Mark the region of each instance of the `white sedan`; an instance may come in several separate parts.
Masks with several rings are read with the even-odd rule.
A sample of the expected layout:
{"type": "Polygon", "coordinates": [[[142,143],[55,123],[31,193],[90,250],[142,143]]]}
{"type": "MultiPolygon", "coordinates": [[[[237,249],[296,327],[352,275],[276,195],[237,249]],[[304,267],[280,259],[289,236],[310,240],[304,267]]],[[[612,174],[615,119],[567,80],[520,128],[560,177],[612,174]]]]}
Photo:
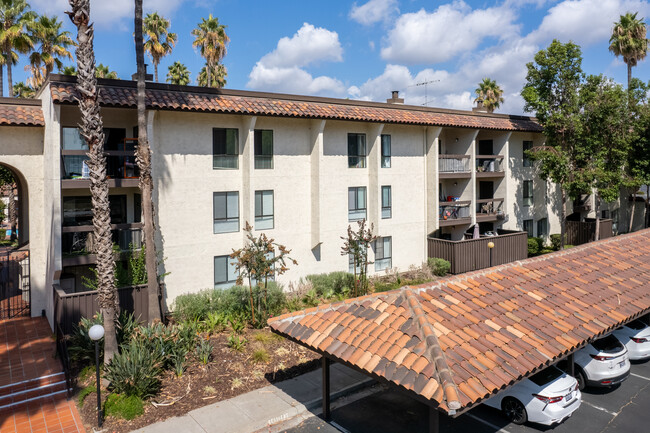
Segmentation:
{"type": "Polygon", "coordinates": [[[503,392],[485,402],[486,405],[502,410],[505,416],[512,422],[516,424],[522,424],[528,421],[548,425],[559,423],[570,416],[581,405],[581,395],[576,379],[563,372],[553,365],[525,379],[503,392]]]}
{"type": "Polygon", "coordinates": [[[628,355],[630,360],[640,361],[650,359],[650,327],[641,321],[639,320],[635,320],[613,331],[613,335],[625,346],[628,351],[628,355]]]}

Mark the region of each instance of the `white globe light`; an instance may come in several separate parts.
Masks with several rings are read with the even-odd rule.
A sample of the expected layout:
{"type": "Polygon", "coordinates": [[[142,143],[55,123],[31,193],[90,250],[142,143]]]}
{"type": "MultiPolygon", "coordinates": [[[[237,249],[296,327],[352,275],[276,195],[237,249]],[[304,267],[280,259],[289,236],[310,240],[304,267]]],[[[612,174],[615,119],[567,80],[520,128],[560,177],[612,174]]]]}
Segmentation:
{"type": "Polygon", "coordinates": [[[102,325],[96,324],[98,325],[94,325],[89,329],[88,333],[91,340],[96,341],[101,339],[104,335],[104,329],[102,325]]]}

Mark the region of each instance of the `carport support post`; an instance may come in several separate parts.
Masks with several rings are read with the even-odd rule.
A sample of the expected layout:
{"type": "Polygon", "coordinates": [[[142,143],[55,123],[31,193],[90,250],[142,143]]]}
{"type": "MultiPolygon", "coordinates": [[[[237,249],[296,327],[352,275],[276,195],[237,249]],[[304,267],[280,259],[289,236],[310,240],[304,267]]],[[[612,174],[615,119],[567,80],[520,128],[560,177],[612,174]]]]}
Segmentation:
{"type": "Polygon", "coordinates": [[[439,433],[439,412],[436,408],[432,407],[429,407],[429,433],[439,433]]]}
{"type": "Polygon", "coordinates": [[[571,353],[568,357],[568,372],[570,376],[575,377],[575,370],[574,357],[574,353],[571,353]]]}
{"type": "Polygon", "coordinates": [[[331,418],[330,401],[330,366],[331,362],[329,358],[323,355],[322,360],[322,407],[323,419],[328,422],[331,418]]]}

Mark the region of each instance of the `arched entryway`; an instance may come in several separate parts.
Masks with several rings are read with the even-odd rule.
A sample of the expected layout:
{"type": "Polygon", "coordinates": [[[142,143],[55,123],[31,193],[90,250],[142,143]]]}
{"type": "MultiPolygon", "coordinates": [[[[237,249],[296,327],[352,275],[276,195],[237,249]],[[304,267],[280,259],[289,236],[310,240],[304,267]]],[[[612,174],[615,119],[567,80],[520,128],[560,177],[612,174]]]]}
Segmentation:
{"type": "Polygon", "coordinates": [[[0,320],[15,317],[31,315],[31,301],[29,239],[29,207],[27,182],[22,174],[14,167],[0,162],[0,198],[5,206],[0,206],[3,213],[3,221],[0,229],[0,320]]]}

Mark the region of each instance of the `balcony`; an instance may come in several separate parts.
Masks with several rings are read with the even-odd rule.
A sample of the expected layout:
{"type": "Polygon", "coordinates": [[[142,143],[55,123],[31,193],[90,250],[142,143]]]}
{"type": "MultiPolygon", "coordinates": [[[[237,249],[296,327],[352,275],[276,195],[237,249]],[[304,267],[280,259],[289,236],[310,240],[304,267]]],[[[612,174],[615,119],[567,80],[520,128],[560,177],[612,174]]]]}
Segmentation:
{"type": "Polygon", "coordinates": [[[471,224],[470,207],[471,201],[450,201],[446,202],[439,202],[439,227],[471,224]]]}
{"type": "Polygon", "coordinates": [[[483,236],[477,239],[469,239],[458,241],[445,240],[434,236],[428,236],[428,257],[442,258],[450,262],[451,266],[450,273],[457,274],[487,268],[491,265],[495,266],[527,258],[527,232],[499,230],[497,236],[483,236]],[[489,242],[493,242],[492,257],[490,258],[489,242]]]}
{"type": "MultiPolygon", "coordinates": [[[[82,226],[66,226],[62,227],[62,244],[63,266],[69,266],[90,264],[95,263],[96,259],[94,252],[95,247],[93,227],[88,225],[82,226]]],[[[128,224],[115,224],[111,225],[112,231],[112,242],[117,245],[121,251],[128,251],[132,243],[135,249],[142,249],[142,223],[132,223],[128,224]]]]}
{"type": "Polygon", "coordinates": [[[476,155],[476,178],[489,178],[504,177],[505,173],[504,172],[503,155],[476,155]]]}
{"type": "Polygon", "coordinates": [[[490,199],[480,199],[476,200],[476,214],[477,222],[490,222],[499,220],[504,218],[504,213],[503,206],[504,198],[492,198],[490,199]]]}
{"type": "Polygon", "coordinates": [[[470,155],[463,155],[459,154],[455,155],[449,154],[442,155],[438,155],[438,163],[439,179],[467,178],[471,178],[470,161],[470,155]]]}
{"type": "MultiPolygon", "coordinates": [[[[136,139],[125,139],[120,143],[119,150],[111,150],[105,151],[107,168],[107,173],[110,187],[138,187],[139,170],[137,166],[134,151],[137,141],[136,139]]],[[[89,159],[87,155],[87,150],[62,150],[61,153],[62,164],[61,169],[62,189],[77,188],[89,188],[90,184],[88,167],[85,162],[89,159]]]]}

